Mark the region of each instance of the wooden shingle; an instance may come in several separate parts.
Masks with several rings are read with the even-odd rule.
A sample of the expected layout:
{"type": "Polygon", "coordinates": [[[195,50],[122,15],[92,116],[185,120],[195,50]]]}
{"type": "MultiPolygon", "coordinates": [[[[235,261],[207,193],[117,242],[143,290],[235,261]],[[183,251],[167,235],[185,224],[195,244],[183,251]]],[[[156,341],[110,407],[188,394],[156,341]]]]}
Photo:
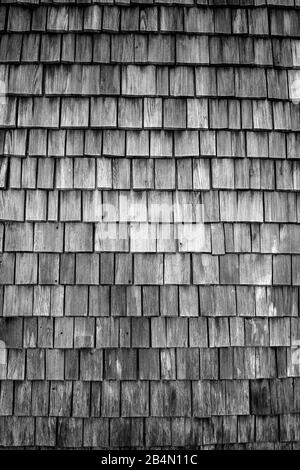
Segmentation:
{"type": "Polygon", "coordinates": [[[134,255],[134,267],[135,283],[142,284],[163,284],[163,259],[162,255],[153,255],[149,254],[145,255],[139,254],[134,255]]]}
{"type": "Polygon", "coordinates": [[[236,96],[240,97],[251,98],[262,98],[266,97],[266,77],[263,69],[251,69],[243,68],[235,71],[235,76],[236,96]]]}
{"type": "Polygon", "coordinates": [[[162,286],[160,289],[160,312],[162,316],[178,316],[179,312],[179,307],[178,290],[177,286],[169,286],[165,285],[167,286],[162,286]]]}
{"type": "Polygon", "coordinates": [[[65,225],[65,250],[68,251],[84,252],[85,251],[92,251],[93,239],[93,229],[92,225],[88,224],[82,224],[70,223],[65,225]]]}
{"type": "Polygon", "coordinates": [[[177,7],[175,7],[170,10],[166,7],[161,7],[161,11],[160,26],[161,31],[182,31],[183,29],[183,10],[177,7]]]}
{"type": "Polygon", "coordinates": [[[178,63],[187,64],[205,64],[209,62],[208,39],[206,36],[186,36],[188,35],[180,36],[180,35],[176,37],[176,57],[178,63]]]}
{"type": "Polygon", "coordinates": [[[169,99],[164,101],[164,127],[168,129],[185,128],[186,126],[186,102],[182,99],[169,99]]]}
{"type": "Polygon", "coordinates": [[[133,99],[129,99],[121,98],[118,104],[118,120],[120,128],[142,128],[142,100],[137,98],[133,99]]]}
{"type": "Polygon", "coordinates": [[[191,394],[188,386],[188,382],[184,381],[171,381],[167,382],[151,382],[151,408],[154,416],[190,416],[191,412],[191,394]],[[164,407],[161,406],[164,402],[164,407]]]}
{"type": "Polygon", "coordinates": [[[65,316],[87,316],[88,300],[88,291],[87,286],[66,286],[65,293],[65,316]]]}
{"type": "Polygon", "coordinates": [[[6,1],[0,7],[0,249],[0,446],[16,448],[175,449],[295,449],[299,447],[299,368],[297,362],[300,268],[299,227],[300,216],[299,115],[300,17],[297,1],[239,2],[234,7],[224,0],[164,0],[112,0],[80,2],[6,1]]]}
{"type": "Polygon", "coordinates": [[[36,97],[34,98],[24,98],[19,101],[18,112],[18,125],[21,127],[44,127],[57,128],[59,123],[59,102],[57,98],[36,97]]]}
{"type": "Polygon", "coordinates": [[[271,284],[272,270],[271,266],[272,258],[268,255],[240,255],[240,278],[241,284],[271,284]]]}
{"type": "Polygon", "coordinates": [[[196,284],[211,284],[218,283],[219,277],[218,258],[207,254],[193,254],[192,258],[193,270],[193,282],[196,284]]]}
{"type": "Polygon", "coordinates": [[[122,94],[127,95],[155,95],[156,91],[156,70],[154,66],[143,66],[145,67],[129,65],[127,67],[123,67],[122,72],[122,94]]]}
{"type": "Polygon", "coordinates": [[[214,32],[214,25],[213,10],[211,9],[187,8],[185,12],[184,19],[185,23],[185,31],[190,32],[200,33],[205,32],[214,32]]]}
{"type": "Polygon", "coordinates": [[[62,110],[61,123],[62,127],[87,127],[89,120],[89,104],[88,100],[84,98],[77,99],[67,98],[62,99],[62,110]]]}

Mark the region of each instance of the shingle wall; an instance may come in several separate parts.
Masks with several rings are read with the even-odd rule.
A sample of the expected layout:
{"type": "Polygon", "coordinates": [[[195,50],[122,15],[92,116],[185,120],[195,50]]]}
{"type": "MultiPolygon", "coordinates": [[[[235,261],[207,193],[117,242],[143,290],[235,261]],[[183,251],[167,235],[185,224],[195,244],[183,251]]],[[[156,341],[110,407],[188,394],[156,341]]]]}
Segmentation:
{"type": "Polygon", "coordinates": [[[171,1],[167,0],[58,2],[6,0],[0,4],[0,389],[0,447],[134,448],[298,448],[300,440],[300,332],[299,309],[300,264],[300,4],[298,0],[171,1]]]}

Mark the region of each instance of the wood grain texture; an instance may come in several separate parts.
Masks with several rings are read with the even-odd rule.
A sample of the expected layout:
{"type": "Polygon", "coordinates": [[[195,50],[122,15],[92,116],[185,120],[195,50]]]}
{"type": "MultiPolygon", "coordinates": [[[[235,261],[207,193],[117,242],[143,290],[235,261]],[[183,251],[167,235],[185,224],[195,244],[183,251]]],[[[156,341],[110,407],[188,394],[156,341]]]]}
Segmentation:
{"type": "Polygon", "coordinates": [[[0,5],[0,448],[159,449],[298,449],[300,440],[299,362],[300,210],[299,110],[300,12],[297,1],[275,0],[268,4],[239,1],[101,0],[79,2],[28,0],[7,0],[0,5]]]}

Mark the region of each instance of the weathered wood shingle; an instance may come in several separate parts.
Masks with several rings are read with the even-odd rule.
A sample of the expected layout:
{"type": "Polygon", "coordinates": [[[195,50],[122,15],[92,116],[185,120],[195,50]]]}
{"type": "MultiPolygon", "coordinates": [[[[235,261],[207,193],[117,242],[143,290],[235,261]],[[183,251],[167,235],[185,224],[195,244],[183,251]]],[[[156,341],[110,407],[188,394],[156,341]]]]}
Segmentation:
{"type": "Polygon", "coordinates": [[[101,448],[290,449],[299,447],[299,363],[300,209],[299,114],[300,16],[297,3],[287,0],[262,5],[249,2],[144,0],[71,2],[19,1],[7,0],[0,8],[0,447],[45,448],[101,448]]]}

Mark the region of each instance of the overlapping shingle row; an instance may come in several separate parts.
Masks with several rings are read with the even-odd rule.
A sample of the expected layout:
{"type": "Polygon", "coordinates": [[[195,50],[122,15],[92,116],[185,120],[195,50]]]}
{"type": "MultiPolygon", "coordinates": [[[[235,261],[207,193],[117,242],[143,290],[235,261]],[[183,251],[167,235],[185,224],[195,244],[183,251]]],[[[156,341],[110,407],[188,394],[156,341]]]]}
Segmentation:
{"type": "Polygon", "coordinates": [[[300,254],[300,112],[300,12],[298,0],[246,1],[100,1],[54,2],[34,0],[25,2],[1,1],[0,16],[0,446],[29,448],[171,448],[250,449],[299,448],[300,327],[299,316],[300,254]]]}
{"type": "MultiPolygon", "coordinates": [[[[78,129],[14,129],[10,128],[6,130],[0,129],[0,147],[2,156],[17,157],[31,157],[28,161],[33,162],[32,157],[125,157],[136,158],[147,157],[147,160],[140,160],[140,165],[146,165],[149,159],[156,158],[163,160],[170,157],[184,158],[188,164],[189,158],[204,157],[236,157],[236,165],[246,166],[250,165],[254,158],[266,159],[270,158],[269,162],[265,161],[260,165],[281,165],[273,160],[286,159],[298,160],[299,156],[298,152],[299,138],[298,132],[263,131],[211,130],[207,129],[198,131],[194,129],[188,131],[133,130],[106,129],[102,130],[78,129]],[[245,160],[246,155],[251,160],[245,160]]],[[[55,165],[55,160],[47,160],[49,165],[55,165]]],[[[67,166],[72,164],[71,159],[64,164],[67,166]]],[[[130,165],[128,161],[123,159],[124,165],[130,165]]],[[[298,162],[294,162],[296,175],[298,162]]],[[[290,164],[283,163],[282,168],[286,167],[290,164]]],[[[196,165],[202,165],[199,160],[196,165]]]]}
{"type": "MultiPolygon", "coordinates": [[[[179,65],[175,68],[166,69],[165,66],[143,65],[129,65],[125,66],[111,65],[77,65],[49,65],[21,64],[1,67],[2,78],[7,84],[6,92],[10,95],[42,95],[43,81],[45,95],[49,97],[59,95],[115,95],[119,94],[127,96],[165,96],[184,97],[203,96],[237,98],[250,98],[259,99],[268,98],[276,100],[293,100],[295,92],[292,86],[299,77],[299,69],[271,69],[260,67],[255,68],[245,67],[226,67],[226,68],[202,66],[187,66],[179,65]]],[[[196,101],[191,99],[188,103],[190,107],[190,113],[195,112],[191,104],[196,101]]],[[[150,99],[144,99],[145,107],[149,107],[150,99]]],[[[108,98],[100,98],[100,102],[103,106],[108,98]]],[[[160,104],[161,100],[156,100],[156,107],[160,104]]],[[[111,104],[116,102],[116,97],[111,104]]],[[[197,110],[200,114],[201,107],[197,110]]],[[[177,59],[177,63],[183,62],[177,59]]],[[[20,99],[21,104],[25,101],[20,99]]]]}
{"type": "MultiPolygon", "coordinates": [[[[179,129],[215,129],[252,130],[299,131],[300,125],[300,116],[298,107],[288,102],[269,102],[265,100],[253,100],[252,105],[247,101],[223,99],[197,99],[169,98],[164,99],[150,98],[144,101],[140,98],[100,98],[96,99],[80,98],[60,98],[36,97],[32,98],[7,99],[7,111],[1,118],[1,127],[37,128],[41,127],[54,128],[101,128],[140,129],[148,128],[179,129]],[[42,115],[44,119],[41,124],[40,119],[42,115]]],[[[190,153],[198,154],[198,131],[184,135],[191,138],[190,143],[190,153]]]]}
{"type": "MultiPolygon", "coordinates": [[[[267,69],[275,67],[275,76],[277,69],[287,69],[291,67],[299,67],[299,39],[295,38],[288,39],[277,37],[261,37],[257,35],[200,35],[192,34],[188,36],[182,33],[166,34],[152,32],[148,34],[130,33],[113,34],[109,32],[105,33],[33,33],[12,33],[3,33],[1,37],[0,49],[1,59],[11,65],[37,63],[48,65],[57,63],[82,65],[79,70],[89,70],[86,65],[107,64],[137,64],[141,65],[154,64],[169,66],[177,63],[185,67],[198,66],[205,66],[210,63],[219,68],[223,65],[234,65],[237,69],[249,66],[263,66],[267,69]],[[204,50],[200,46],[207,46],[204,50]]],[[[212,76],[216,73],[212,68],[212,76]]]]}
{"type": "MultiPolygon", "coordinates": [[[[294,1],[265,2],[259,1],[259,6],[255,8],[245,8],[246,2],[241,2],[241,8],[237,9],[239,2],[234,1],[234,9],[226,7],[226,2],[222,2],[222,8],[212,8],[204,2],[182,1],[172,2],[136,1],[128,8],[129,1],[112,2],[112,1],[94,2],[94,5],[87,5],[93,2],[78,2],[78,6],[73,2],[34,2],[47,5],[32,7],[8,4],[16,2],[1,2],[9,5],[1,7],[2,18],[0,25],[9,32],[20,31],[74,32],[85,31],[111,31],[115,32],[124,31],[141,31],[146,33],[151,31],[172,32],[184,31],[190,33],[252,34],[282,36],[299,36],[299,30],[300,14],[298,9],[288,9],[283,7],[294,7],[294,1]],[[276,2],[283,8],[275,8],[276,2]],[[271,9],[266,8],[266,3],[271,9]],[[192,5],[197,2],[197,6],[192,5]]],[[[214,1],[210,4],[218,3],[214,1]]]]}

